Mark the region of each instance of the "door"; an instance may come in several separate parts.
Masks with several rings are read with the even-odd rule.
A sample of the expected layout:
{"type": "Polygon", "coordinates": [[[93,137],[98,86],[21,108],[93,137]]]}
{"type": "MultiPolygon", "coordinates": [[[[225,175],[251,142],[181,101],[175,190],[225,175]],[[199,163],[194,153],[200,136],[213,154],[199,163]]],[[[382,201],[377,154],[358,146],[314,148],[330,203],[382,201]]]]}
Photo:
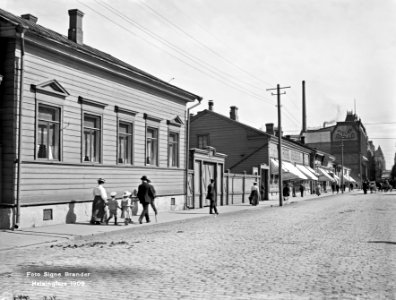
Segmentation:
{"type": "Polygon", "coordinates": [[[269,200],[269,189],[268,176],[269,170],[267,169],[261,168],[260,171],[260,193],[261,199],[265,200],[269,200]]]}
{"type": "MultiPolygon", "coordinates": [[[[204,162],[203,165],[202,176],[201,180],[202,186],[202,193],[203,197],[202,197],[205,201],[207,193],[207,188],[210,183],[210,180],[213,179],[217,180],[216,179],[215,169],[216,165],[212,163],[208,163],[204,162]]],[[[215,180],[215,189],[217,192],[217,187],[218,185],[215,180]]],[[[206,204],[203,202],[200,207],[202,207],[206,204]]],[[[217,194],[216,192],[216,196],[217,198],[217,194]]]]}

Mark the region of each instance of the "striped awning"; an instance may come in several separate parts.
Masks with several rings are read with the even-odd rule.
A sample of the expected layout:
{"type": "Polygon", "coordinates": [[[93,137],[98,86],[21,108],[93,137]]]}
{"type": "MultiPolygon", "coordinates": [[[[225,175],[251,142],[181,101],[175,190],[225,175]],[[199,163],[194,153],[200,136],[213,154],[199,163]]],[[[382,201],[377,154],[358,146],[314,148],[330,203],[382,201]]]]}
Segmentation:
{"type": "MultiPolygon", "coordinates": [[[[282,179],[285,180],[308,180],[309,178],[303,174],[300,170],[291,163],[289,162],[282,161],[282,179]]],[[[271,170],[271,174],[276,175],[280,174],[279,173],[279,161],[275,159],[271,158],[270,161],[271,170]]]]}
{"type": "Polygon", "coordinates": [[[317,182],[318,178],[312,171],[311,171],[305,166],[297,164],[296,163],[296,167],[303,173],[309,178],[307,179],[316,180],[317,182]]]}
{"type": "Polygon", "coordinates": [[[326,181],[335,182],[335,180],[325,169],[319,168],[318,167],[318,171],[322,174],[320,175],[319,176],[319,180],[322,181],[326,181]]]}

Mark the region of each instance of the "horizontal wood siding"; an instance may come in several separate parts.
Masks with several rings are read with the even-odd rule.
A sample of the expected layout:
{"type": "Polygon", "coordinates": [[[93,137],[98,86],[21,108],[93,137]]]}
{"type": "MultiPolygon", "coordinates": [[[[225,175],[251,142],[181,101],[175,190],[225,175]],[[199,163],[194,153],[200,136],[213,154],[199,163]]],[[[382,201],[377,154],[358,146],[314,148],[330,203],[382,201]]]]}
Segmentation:
{"type": "MultiPolygon", "coordinates": [[[[268,157],[268,146],[263,146],[265,147],[257,147],[254,151],[252,155],[243,160],[231,170],[232,172],[237,173],[243,173],[245,170],[248,174],[252,174],[252,167],[258,167],[262,164],[264,163],[268,165],[269,164],[268,157]],[[261,150],[256,150],[259,149],[261,150]]],[[[260,143],[263,144],[263,142],[260,143]]]]}
{"type": "Polygon", "coordinates": [[[197,147],[197,136],[200,135],[209,134],[209,138],[210,146],[214,147],[217,152],[227,154],[225,161],[225,169],[228,169],[236,163],[240,161],[243,156],[250,153],[248,140],[247,139],[248,132],[243,128],[234,123],[215,116],[211,114],[206,114],[191,122],[191,142],[190,144],[192,148],[197,147]]]}
{"type": "MultiPolygon", "coordinates": [[[[178,98],[160,93],[114,74],[46,52],[42,48],[38,49],[27,43],[26,48],[22,127],[21,204],[65,202],[73,200],[80,201],[91,200],[91,193],[98,177],[106,177],[108,191],[116,191],[120,193],[126,190],[137,189],[142,175],[147,175],[152,181],[159,195],[177,195],[184,194],[185,170],[185,119],[186,103],[178,98]],[[35,160],[36,106],[38,102],[61,108],[61,161],[57,163],[35,160]],[[82,112],[91,113],[102,117],[102,162],[94,165],[81,162],[82,112]],[[117,165],[117,118],[133,123],[133,166],[117,165]],[[145,137],[146,123],[144,113],[161,120],[158,124],[159,132],[159,167],[145,167],[145,137]],[[167,120],[173,120],[177,117],[181,118],[184,124],[177,128],[179,135],[179,155],[180,159],[178,168],[167,168],[168,160],[168,127],[167,120]],[[55,79],[70,95],[63,98],[37,92],[31,87],[55,79]],[[79,102],[79,97],[103,103],[103,108],[79,102]],[[137,112],[135,116],[115,112],[115,106],[137,112]]],[[[10,162],[15,160],[15,149],[17,134],[15,123],[17,116],[14,104],[16,99],[14,91],[9,91],[7,107],[1,115],[9,119],[1,119],[7,134],[12,143],[3,143],[2,150],[5,161],[2,165],[9,175],[14,164],[10,162]]],[[[10,177],[2,176],[8,180],[2,186],[9,188],[5,198],[12,198],[15,186],[10,177]]]]}
{"type": "Polygon", "coordinates": [[[92,189],[97,185],[96,180],[100,177],[104,177],[106,181],[105,187],[108,193],[115,191],[120,195],[127,190],[133,192],[141,182],[140,177],[145,174],[151,181],[157,192],[158,196],[173,195],[179,195],[184,194],[184,180],[185,174],[183,170],[161,169],[133,168],[104,167],[88,166],[82,167],[78,165],[51,165],[35,163],[27,163],[23,165],[23,171],[21,179],[21,204],[50,203],[74,201],[83,201],[92,200],[92,189]]]}

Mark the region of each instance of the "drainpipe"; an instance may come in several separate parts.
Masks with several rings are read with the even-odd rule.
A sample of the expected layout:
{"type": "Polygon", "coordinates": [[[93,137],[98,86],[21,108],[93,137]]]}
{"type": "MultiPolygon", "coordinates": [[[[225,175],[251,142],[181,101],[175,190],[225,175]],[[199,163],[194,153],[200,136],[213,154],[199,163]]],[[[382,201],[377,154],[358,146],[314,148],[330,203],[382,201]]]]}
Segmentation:
{"type": "Polygon", "coordinates": [[[185,173],[185,194],[186,192],[184,208],[188,208],[187,206],[188,198],[188,181],[189,161],[189,152],[190,132],[190,110],[196,107],[201,104],[202,98],[197,98],[198,101],[199,102],[187,109],[187,115],[186,134],[186,144],[185,173]]]}
{"type": "Polygon", "coordinates": [[[20,75],[19,92],[19,101],[18,124],[18,149],[16,162],[17,164],[17,180],[16,185],[17,183],[16,204],[16,211],[14,215],[15,216],[13,229],[18,229],[20,220],[20,193],[21,161],[21,157],[22,135],[22,116],[23,96],[24,74],[24,56],[25,52],[24,35],[27,28],[19,25],[16,29],[16,31],[20,38],[20,42],[21,52],[19,75],[20,75]]]}

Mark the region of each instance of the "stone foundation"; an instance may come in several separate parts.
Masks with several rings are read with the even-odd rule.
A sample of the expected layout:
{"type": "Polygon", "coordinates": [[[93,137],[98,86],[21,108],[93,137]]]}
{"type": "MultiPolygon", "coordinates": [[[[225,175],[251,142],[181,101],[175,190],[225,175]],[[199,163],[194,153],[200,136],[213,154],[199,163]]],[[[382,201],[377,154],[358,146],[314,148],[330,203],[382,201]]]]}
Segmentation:
{"type": "MultiPolygon", "coordinates": [[[[90,221],[92,208],[92,202],[73,202],[66,204],[52,204],[46,205],[21,207],[19,228],[27,228],[61,224],[86,223],[90,221]]],[[[155,204],[159,213],[162,211],[175,211],[184,209],[185,195],[178,195],[174,196],[156,197],[155,204]]],[[[13,225],[14,208],[0,208],[0,229],[12,229],[13,225]]],[[[133,209],[133,215],[137,216],[141,214],[142,207],[138,201],[137,209],[133,209]]],[[[121,216],[121,211],[119,211],[118,216],[121,216]]],[[[150,215],[152,212],[152,208],[150,207],[150,215]]],[[[136,220],[136,217],[132,219],[136,220]]]]}

